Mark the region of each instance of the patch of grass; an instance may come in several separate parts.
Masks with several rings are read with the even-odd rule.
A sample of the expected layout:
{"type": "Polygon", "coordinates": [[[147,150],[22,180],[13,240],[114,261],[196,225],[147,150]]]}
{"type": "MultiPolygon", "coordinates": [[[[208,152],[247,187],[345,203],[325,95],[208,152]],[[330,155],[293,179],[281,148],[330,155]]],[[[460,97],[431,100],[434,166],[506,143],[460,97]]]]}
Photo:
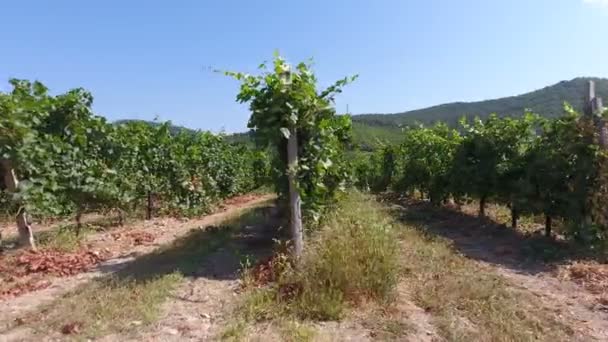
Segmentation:
{"type": "Polygon", "coordinates": [[[245,337],[246,331],[247,326],[245,322],[239,320],[228,325],[220,335],[220,339],[223,341],[240,341],[245,337]]]}
{"type": "Polygon", "coordinates": [[[409,331],[413,330],[413,329],[411,325],[405,322],[398,320],[388,320],[384,322],[383,323],[383,330],[393,335],[398,338],[401,337],[405,336],[405,334],[409,331]]]}
{"type": "Polygon", "coordinates": [[[48,334],[47,328],[57,332],[61,331],[62,327],[68,324],[76,324],[81,327],[79,332],[88,337],[101,336],[109,332],[123,332],[131,326],[136,326],[153,322],[159,315],[162,303],[181,281],[182,277],[179,273],[172,273],[141,282],[133,280],[123,280],[113,277],[83,287],[58,300],[52,308],[53,314],[48,314],[42,325],[36,324],[37,328],[42,328],[41,333],[48,334]]]}
{"type": "Polygon", "coordinates": [[[102,336],[108,333],[124,332],[139,326],[148,324],[156,320],[164,302],[185,276],[194,275],[200,268],[205,259],[212,253],[225,246],[229,247],[231,238],[241,227],[258,223],[266,218],[264,213],[268,208],[261,206],[226,219],[221,226],[210,226],[203,229],[195,228],[188,234],[146,255],[139,257],[124,269],[113,275],[88,283],[58,299],[44,309],[40,321],[30,323],[31,327],[43,334],[53,331],[58,332],[67,324],[76,323],[79,327],[78,335],[83,337],[93,337],[102,336]]]}
{"type": "Polygon", "coordinates": [[[73,252],[79,249],[85,236],[84,231],[79,235],[76,235],[72,230],[67,227],[62,226],[59,229],[42,232],[38,235],[37,240],[39,246],[42,247],[67,252],[73,252]]]}
{"type": "Polygon", "coordinates": [[[280,333],[283,341],[290,342],[306,342],[313,341],[316,334],[314,329],[307,325],[293,320],[281,322],[280,327],[280,333]]]}
{"type": "Polygon", "coordinates": [[[250,192],[253,194],[263,195],[275,193],[275,190],[273,186],[271,185],[263,185],[258,188],[257,188],[250,192]]]}
{"type": "MultiPolygon", "coordinates": [[[[488,203],[486,206],[486,214],[487,218],[499,224],[505,225],[507,227],[511,228],[511,211],[509,207],[503,204],[495,203],[488,203]]],[[[524,233],[533,233],[544,230],[544,216],[540,215],[526,215],[528,214],[519,216],[517,223],[517,231],[524,233]]],[[[479,201],[473,200],[461,206],[461,211],[466,214],[474,217],[478,216],[479,201]]],[[[561,223],[557,219],[554,221],[555,229],[559,230],[561,223]]]]}
{"type": "Polygon", "coordinates": [[[407,335],[415,330],[412,324],[406,321],[395,319],[381,317],[376,320],[374,325],[370,327],[372,330],[375,338],[379,340],[386,341],[400,341],[404,339],[407,335]]]}
{"type": "MultiPolygon", "coordinates": [[[[45,248],[67,252],[73,252],[79,249],[83,240],[89,232],[85,224],[80,235],[76,235],[73,229],[72,225],[62,225],[57,228],[41,231],[34,231],[34,237],[38,247],[45,248]]],[[[19,241],[19,236],[15,235],[3,240],[1,244],[9,246],[17,245],[19,241]]]]}
{"type": "MultiPolygon", "coordinates": [[[[241,321],[269,321],[274,322],[308,320],[337,320],[343,317],[346,308],[352,307],[362,300],[370,299],[375,303],[390,303],[399,275],[403,276],[415,303],[431,316],[431,322],[442,337],[449,341],[562,341],[571,339],[574,332],[559,320],[555,313],[545,309],[533,295],[514,287],[492,269],[467,258],[455,249],[452,241],[437,236],[424,228],[403,223],[394,217],[404,218],[401,209],[393,212],[362,194],[354,193],[329,218],[326,224],[308,239],[304,258],[298,270],[287,269],[277,282],[263,288],[256,288],[247,292],[239,309],[241,321]]],[[[390,316],[373,318],[366,325],[380,340],[403,340],[414,328],[406,319],[390,316]]],[[[420,216],[416,223],[422,226],[442,222],[453,224],[448,215],[431,216],[426,212],[407,213],[420,216]]]]}
{"type": "MultiPolygon", "coordinates": [[[[76,223],[66,221],[50,223],[55,226],[45,230],[37,230],[35,225],[33,233],[36,243],[38,247],[47,248],[67,252],[74,252],[80,248],[81,244],[88,235],[96,232],[108,230],[119,226],[115,219],[109,216],[104,216],[101,214],[92,214],[93,217],[88,219],[82,223],[80,234],[76,234],[76,223]]],[[[19,236],[15,234],[1,242],[4,245],[18,245],[19,240],[19,236]]]]}
{"type": "Polygon", "coordinates": [[[246,321],[260,321],[278,319],[285,313],[285,307],[276,301],[276,290],[272,288],[256,288],[246,293],[246,294],[243,300],[240,304],[236,314],[246,321]]]}
{"type": "Polygon", "coordinates": [[[402,234],[404,262],[408,268],[406,278],[412,289],[415,302],[433,316],[433,322],[443,337],[450,341],[528,341],[545,340],[550,341],[567,340],[573,332],[567,327],[559,322],[553,314],[543,310],[539,304],[531,294],[513,290],[506,281],[491,270],[468,259],[455,251],[448,240],[436,237],[404,224],[402,234]]]}
{"type": "Polygon", "coordinates": [[[341,318],[346,308],[361,301],[370,299],[382,303],[388,303],[392,297],[394,288],[398,279],[399,265],[397,239],[389,216],[385,215],[378,204],[370,198],[358,193],[352,193],[341,203],[340,207],[331,214],[321,228],[309,237],[304,255],[297,270],[286,265],[281,265],[281,273],[278,280],[270,287],[249,291],[240,310],[245,319],[259,321],[288,317],[317,320],[337,320],[341,318]]]}

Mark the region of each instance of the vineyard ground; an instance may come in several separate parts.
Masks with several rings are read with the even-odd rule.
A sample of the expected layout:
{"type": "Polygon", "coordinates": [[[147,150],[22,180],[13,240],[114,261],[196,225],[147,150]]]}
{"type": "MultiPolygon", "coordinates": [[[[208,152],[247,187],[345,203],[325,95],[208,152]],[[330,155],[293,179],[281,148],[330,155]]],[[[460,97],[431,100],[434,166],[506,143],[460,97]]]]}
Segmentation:
{"type": "MultiPolygon", "coordinates": [[[[245,259],[252,262],[270,253],[275,229],[280,223],[275,209],[267,205],[269,197],[257,197],[245,203],[240,203],[219,214],[188,222],[169,221],[140,228],[153,233],[162,230],[152,245],[132,247],[124,250],[118,271],[111,277],[98,273],[87,273],[59,281],[74,281],[74,286],[45,294],[51,288],[0,302],[0,321],[8,324],[0,329],[0,341],[39,340],[93,338],[105,341],[149,341],[218,340],[355,341],[388,340],[423,341],[517,340],[566,341],[608,341],[607,287],[600,277],[604,266],[587,261],[573,262],[571,254],[553,252],[564,250],[567,246],[511,230],[491,219],[481,220],[469,214],[446,208],[434,208],[427,203],[400,199],[383,203],[387,215],[393,216],[400,231],[402,275],[393,301],[387,306],[362,302],[339,322],[313,322],[294,319],[266,322],[245,322],[235,319],[235,310],[245,294],[240,291],[239,271],[245,259]],[[544,247],[549,253],[536,253],[538,247],[544,247]],[[207,225],[216,225],[211,229],[194,229],[207,225]]],[[[105,241],[102,234],[90,236],[91,241],[105,241]]],[[[109,231],[104,238],[115,240],[109,231]]],[[[359,205],[375,205],[370,202],[359,205]]]]}
{"type": "Polygon", "coordinates": [[[548,239],[541,235],[542,225],[532,218],[525,218],[522,223],[523,229],[514,230],[507,226],[510,219],[507,209],[496,205],[490,207],[488,218],[482,220],[474,215],[476,205],[465,206],[459,210],[447,207],[437,208],[426,202],[401,199],[397,201],[392,200],[395,215],[402,222],[417,229],[425,235],[447,241],[455,253],[466,258],[468,262],[486,272],[497,275],[504,280],[513,291],[532,296],[537,304],[560,324],[574,339],[583,341],[592,340],[604,341],[608,339],[608,265],[592,260],[598,256],[582,252],[577,248],[560,239],[548,239]]]}
{"type": "MultiPolygon", "coordinates": [[[[182,220],[171,218],[160,218],[149,221],[141,221],[131,222],[122,227],[86,235],[82,244],[89,251],[105,254],[108,258],[99,264],[93,270],[67,277],[58,277],[51,274],[39,274],[27,275],[11,281],[0,281],[0,287],[15,286],[14,282],[27,284],[43,282],[47,284],[44,289],[26,293],[20,293],[17,297],[11,296],[0,299],[0,341],[11,340],[25,340],[33,331],[22,324],[31,321],[30,315],[46,311],[48,306],[61,302],[64,295],[78,292],[80,288],[100,279],[107,279],[114,273],[122,270],[127,275],[135,270],[145,273],[146,269],[141,267],[143,261],[162,253],[162,250],[169,248],[177,241],[186,241],[182,237],[194,234],[201,234],[197,240],[202,246],[210,246],[205,242],[207,228],[232,219],[238,219],[243,212],[267,203],[273,197],[269,195],[245,195],[226,201],[215,214],[196,219],[182,220]],[[153,238],[141,242],[134,239],[132,233],[141,236],[148,236],[153,238]]],[[[17,257],[18,252],[11,251],[6,255],[0,255],[0,266],[5,266],[12,257],[17,257]]],[[[0,271],[2,278],[10,276],[0,271]]],[[[148,268],[156,269],[158,265],[152,265],[148,268]]],[[[163,286],[171,282],[164,281],[163,286]]],[[[167,267],[171,266],[170,259],[167,267]]],[[[42,230],[48,232],[52,230],[42,230]]]]}
{"type": "MultiPolygon", "coordinates": [[[[572,261],[575,255],[566,253],[550,254],[551,258],[544,254],[530,251],[532,247],[563,250],[562,242],[536,238],[536,234],[528,234],[537,228],[533,219],[526,219],[526,232],[512,231],[490,218],[483,220],[468,214],[471,208],[463,208],[463,212],[447,208],[436,208],[425,202],[392,199],[383,203],[387,215],[394,217],[400,233],[402,276],[393,301],[385,307],[370,303],[360,303],[339,322],[314,322],[289,319],[263,323],[236,321],[229,325],[224,336],[236,340],[254,341],[275,340],[298,341],[364,341],[387,340],[412,341],[608,341],[608,313],[605,306],[608,275],[605,265],[584,261],[572,261]]],[[[494,219],[503,217],[503,209],[496,207],[489,211],[494,219]]],[[[374,205],[360,202],[359,206],[374,205]]]]}

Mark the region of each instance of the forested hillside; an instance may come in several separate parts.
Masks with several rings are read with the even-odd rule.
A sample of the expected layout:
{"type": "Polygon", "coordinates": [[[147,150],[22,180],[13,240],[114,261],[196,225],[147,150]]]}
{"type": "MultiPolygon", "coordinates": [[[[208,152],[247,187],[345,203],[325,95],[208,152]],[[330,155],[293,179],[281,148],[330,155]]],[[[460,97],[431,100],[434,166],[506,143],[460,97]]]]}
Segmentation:
{"type": "MultiPolygon", "coordinates": [[[[460,102],[443,104],[427,108],[392,114],[360,114],[352,116],[353,126],[353,147],[368,151],[373,150],[381,146],[398,142],[403,136],[401,127],[416,124],[430,125],[441,121],[452,127],[458,126],[458,121],[462,116],[473,117],[478,116],[483,119],[487,118],[491,113],[496,113],[500,117],[510,116],[521,117],[527,109],[543,117],[554,118],[563,114],[563,103],[568,102],[576,111],[583,111],[584,100],[588,94],[588,81],[593,79],[596,83],[596,91],[599,97],[608,98],[608,79],[602,78],[585,78],[581,77],[568,81],[563,81],[545,88],[520,95],[476,102],[460,102]]],[[[251,135],[247,133],[236,133],[227,136],[228,141],[246,143],[251,142],[251,135]]],[[[175,134],[182,131],[194,132],[194,130],[179,126],[171,126],[170,131],[175,134]]],[[[141,120],[122,120],[115,123],[120,123],[141,120]]],[[[148,122],[152,125],[157,125],[160,123],[148,122]]]]}
{"type": "Polygon", "coordinates": [[[567,102],[572,105],[574,109],[581,111],[585,100],[588,95],[588,81],[593,79],[596,83],[596,91],[599,97],[608,98],[608,79],[602,78],[585,78],[581,77],[568,81],[563,81],[545,88],[520,95],[496,99],[474,102],[458,102],[439,105],[427,108],[392,114],[365,114],[353,116],[353,121],[374,126],[392,126],[413,124],[417,122],[427,124],[443,121],[453,127],[463,115],[470,117],[479,116],[486,119],[491,113],[496,113],[500,116],[522,116],[527,108],[542,116],[554,118],[563,114],[563,103],[567,102]]]}
{"type": "MultiPolygon", "coordinates": [[[[543,117],[554,118],[562,115],[564,102],[568,102],[576,111],[583,111],[585,99],[588,95],[588,80],[595,80],[597,96],[608,98],[608,79],[602,78],[581,77],[568,81],[563,81],[547,87],[521,95],[475,102],[460,102],[443,104],[427,108],[392,114],[365,114],[353,115],[353,146],[360,149],[369,151],[384,145],[400,141],[403,136],[402,127],[415,124],[431,125],[438,122],[443,122],[452,127],[457,127],[459,119],[464,116],[471,118],[477,116],[483,119],[487,118],[491,113],[495,113],[500,117],[521,117],[527,109],[543,117]]],[[[248,134],[234,134],[235,140],[242,142],[248,140],[248,134]]]]}
{"type": "MultiPolygon", "coordinates": [[[[165,124],[164,122],[152,121],[133,119],[126,119],[122,120],[114,121],[114,125],[129,124],[138,124],[145,123],[153,127],[157,127],[161,126],[165,124]]],[[[195,129],[188,128],[181,126],[177,126],[170,123],[168,127],[170,133],[174,135],[181,133],[190,133],[192,134],[197,132],[195,129]]]]}

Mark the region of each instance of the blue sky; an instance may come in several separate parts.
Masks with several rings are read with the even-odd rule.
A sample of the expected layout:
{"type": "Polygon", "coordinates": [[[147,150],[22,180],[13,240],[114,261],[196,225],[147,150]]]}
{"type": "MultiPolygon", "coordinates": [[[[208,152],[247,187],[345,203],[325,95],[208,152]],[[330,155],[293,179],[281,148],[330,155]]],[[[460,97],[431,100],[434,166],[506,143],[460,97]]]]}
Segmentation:
{"type": "Polygon", "coordinates": [[[190,1],[113,0],[97,1],[21,1],[0,0],[0,22],[3,28],[0,40],[0,90],[9,90],[6,81],[11,77],[41,80],[56,94],[77,86],[91,90],[95,98],[94,110],[112,120],[130,118],[171,120],[176,124],[197,128],[231,132],[244,130],[249,116],[246,106],[234,103],[238,83],[209,71],[207,67],[253,72],[259,63],[270,58],[276,48],[293,63],[312,57],[321,86],[347,75],[359,74],[360,78],[339,97],[336,106],[342,112],[348,104],[352,113],[378,113],[397,112],[453,101],[471,101],[519,94],[577,76],[608,76],[608,0],[368,0],[248,1],[244,0],[190,1]]]}

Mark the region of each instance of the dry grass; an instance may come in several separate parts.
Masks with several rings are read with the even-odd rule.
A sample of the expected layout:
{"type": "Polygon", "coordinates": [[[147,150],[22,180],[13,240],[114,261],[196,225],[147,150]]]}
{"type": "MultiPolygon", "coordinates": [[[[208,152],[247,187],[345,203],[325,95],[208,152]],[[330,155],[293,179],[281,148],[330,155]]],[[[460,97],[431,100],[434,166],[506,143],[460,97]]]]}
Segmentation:
{"type": "Polygon", "coordinates": [[[203,229],[194,229],[187,235],[178,239],[173,242],[137,259],[124,269],[116,274],[88,283],[58,299],[43,309],[39,315],[40,321],[31,322],[30,327],[42,335],[47,335],[51,332],[57,333],[69,326],[77,326],[77,331],[72,333],[82,339],[103,336],[109,333],[123,333],[154,322],[161,312],[162,305],[186,275],[191,277],[208,255],[228,244],[234,233],[241,227],[263,219],[263,209],[251,209],[241,213],[241,217],[228,217],[223,226],[214,226],[203,229]]]}
{"type": "Polygon", "coordinates": [[[247,333],[247,324],[241,320],[236,321],[232,322],[226,326],[221,334],[220,333],[219,339],[223,341],[241,341],[247,333]]]}
{"type": "Polygon", "coordinates": [[[41,232],[37,237],[38,247],[46,248],[66,252],[73,252],[82,247],[82,243],[88,231],[84,230],[80,235],[76,235],[73,230],[69,229],[66,227],[61,227],[58,229],[41,232]]]}
{"type": "Polygon", "coordinates": [[[403,224],[402,234],[404,263],[408,268],[406,280],[411,288],[415,302],[433,317],[433,323],[443,337],[451,341],[567,341],[572,332],[569,328],[559,322],[553,314],[542,310],[540,305],[530,294],[514,290],[506,281],[491,270],[459,254],[451,245],[450,241],[430,235],[421,230],[403,224]]]}
{"type": "Polygon", "coordinates": [[[306,342],[313,341],[316,334],[315,330],[307,324],[292,320],[280,322],[279,327],[280,334],[283,341],[290,342],[306,342]]]}
{"type": "Polygon", "coordinates": [[[368,313],[362,318],[362,326],[370,331],[370,336],[377,340],[386,341],[403,341],[408,335],[416,332],[417,330],[413,323],[409,321],[407,317],[399,317],[385,314],[376,310],[368,313]]]}
{"type": "Polygon", "coordinates": [[[560,270],[559,274],[561,278],[571,280],[585,288],[592,293],[600,295],[608,296],[608,265],[591,262],[576,262],[567,266],[560,270]]]}
{"type": "Polygon", "coordinates": [[[390,219],[379,210],[379,205],[363,195],[354,192],[331,214],[321,229],[313,234],[307,242],[306,250],[297,271],[285,264],[277,265],[282,270],[275,282],[266,287],[253,289],[247,295],[240,310],[246,320],[274,320],[285,317],[323,321],[340,319],[348,307],[354,306],[362,300],[373,300],[379,302],[388,302],[392,297],[394,288],[398,280],[399,268],[397,243],[393,228],[389,223],[390,219]]]}
{"type": "MultiPolygon", "coordinates": [[[[73,252],[81,248],[88,235],[101,231],[111,230],[119,227],[117,219],[111,216],[105,216],[101,214],[92,213],[85,216],[83,219],[80,235],[76,235],[76,224],[65,219],[61,220],[57,220],[46,224],[34,224],[34,237],[38,247],[69,252],[73,252]]],[[[11,246],[10,250],[18,245],[19,236],[16,232],[16,228],[13,228],[12,223],[8,226],[14,229],[8,229],[8,235],[2,242],[2,246],[11,246]]]]}
{"type": "Polygon", "coordinates": [[[129,280],[123,280],[112,278],[90,284],[79,289],[65,296],[49,307],[41,326],[38,321],[33,327],[46,336],[50,331],[58,332],[64,330],[67,325],[74,325],[78,327],[78,331],[73,332],[89,337],[102,336],[107,333],[118,333],[126,331],[130,328],[148,324],[156,320],[161,312],[161,306],[166,298],[180,282],[182,277],[178,272],[143,281],[129,280]]]}
{"type": "Polygon", "coordinates": [[[254,327],[244,320],[239,319],[232,321],[224,327],[223,332],[218,336],[219,340],[226,341],[273,341],[298,342],[306,342],[318,340],[318,332],[313,325],[307,322],[302,322],[288,318],[284,319],[278,318],[276,320],[263,325],[254,327]]]}
{"type": "MultiPolygon", "coordinates": [[[[312,238],[304,261],[302,274],[307,281],[300,289],[299,295],[286,302],[279,297],[281,280],[273,286],[256,289],[247,293],[239,309],[240,327],[247,327],[247,322],[264,321],[278,322],[288,317],[291,321],[322,320],[341,320],[347,308],[349,313],[360,312],[357,298],[373,299],[390,313],[392,290],[398,279],[398,270],[402,271],[402,280],[416,305],[424,309],[440,336],[449,341],[568,341],[574,332],[559,320],[554,313],[543,308],[533,295],[515,288],[491,269],[461,255],[447,239],[437,237],[421,229],[394,219],[402,216],[402,212],[393,212],[363,194],[353,194],[322,231],[312,238]],[[378,237],[363,235],[365,239],[348,240],[365,230],[388,233],[375,242],[378,237]],[[359,298],[352,294],[364,294],[359,298]]],[[[407,315],[375,315],[372,320],[367,314],[349,315],[349,320],[354,318],[368,330],[371,337],[383,340],[403,340],[416,329],[414,322],[409,322],[407,315]]]]}

